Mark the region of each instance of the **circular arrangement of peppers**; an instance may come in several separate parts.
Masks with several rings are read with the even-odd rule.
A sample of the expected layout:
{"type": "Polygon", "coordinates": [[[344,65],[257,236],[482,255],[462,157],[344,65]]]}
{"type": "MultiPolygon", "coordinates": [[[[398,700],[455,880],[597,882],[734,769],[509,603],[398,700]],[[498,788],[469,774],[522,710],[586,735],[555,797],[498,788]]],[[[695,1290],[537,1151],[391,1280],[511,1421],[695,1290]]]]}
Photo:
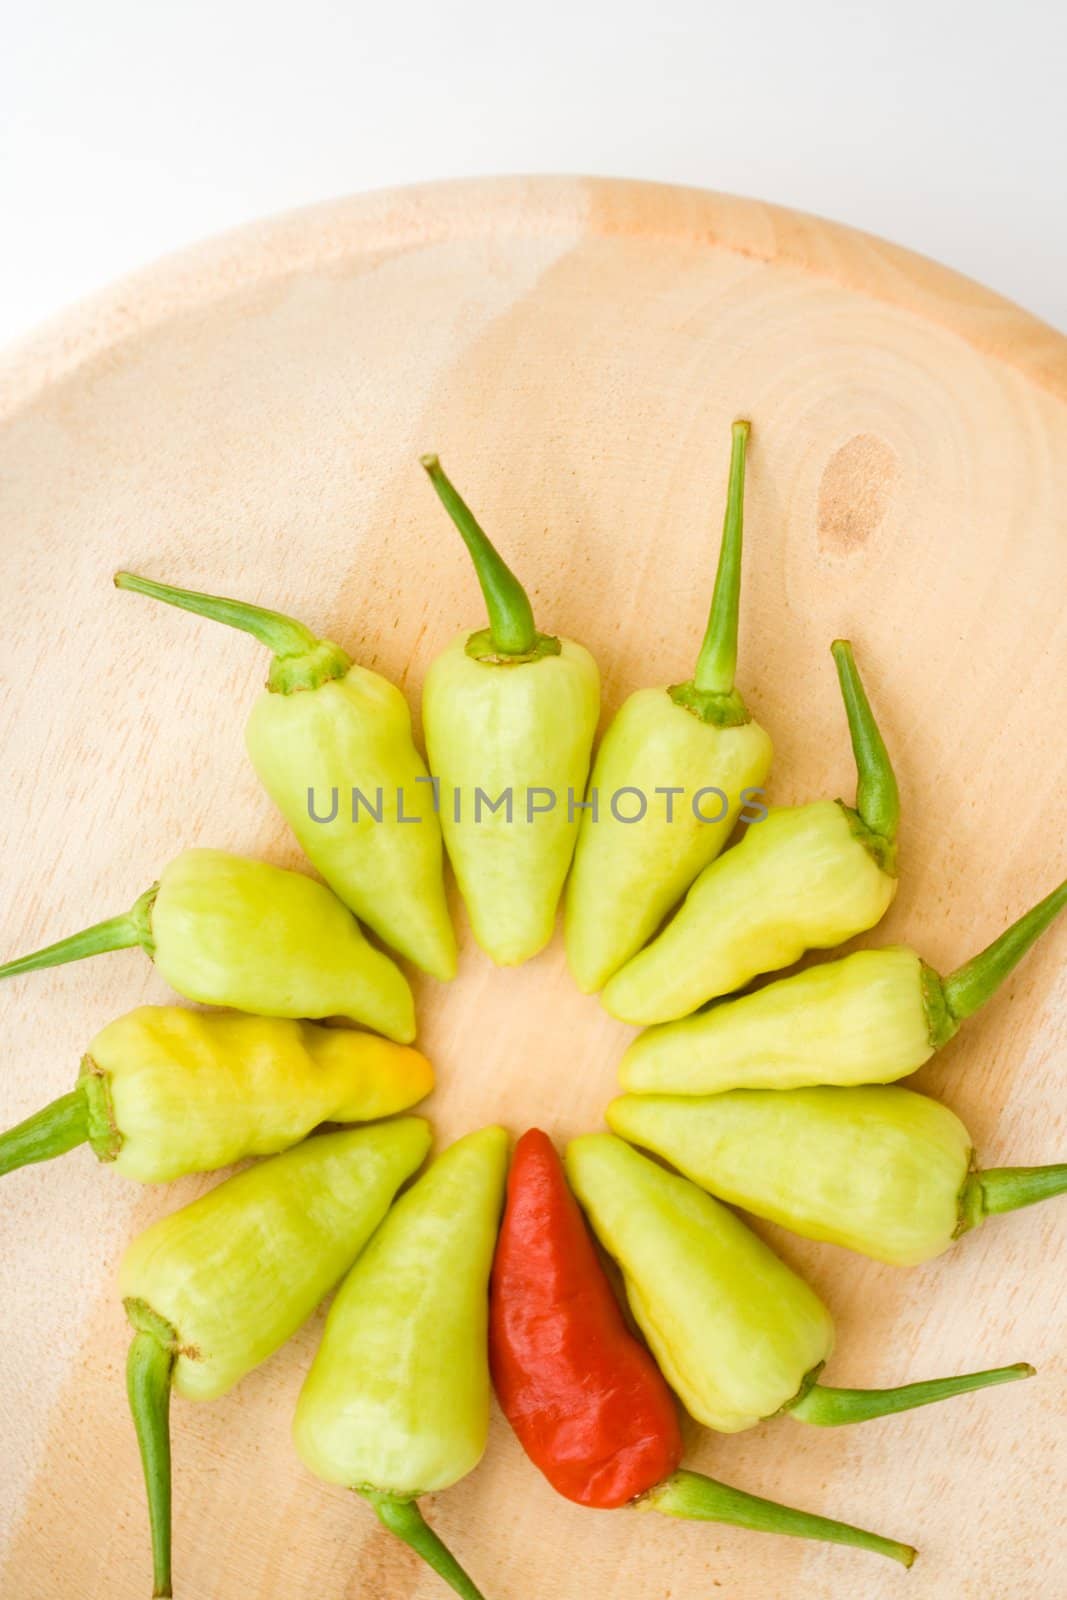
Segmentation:
{"type": "Polygon", "coordinates": [[[422,463],[471,554],[490,625],[456,640],[431,664],[422,699],[430,778],[399,689],[290,617],[120,572],[115,584],[249,632],[272,652],[268,683],[245,730],[253,766],[324,881],[212,849],[184,851],[127,912],[1,967],[0,978],[139,943],[177,993],[218,1011],[143,1006],[108,1025],[88,1045],[75,1089],[0,1137],[0,1175],[84,1144],[129,1177],[151,1183],[267,1156],[140,1235],[125,1252],[118,1283],[133,1331],[126,1381],[147,1483],[155,1597],[172,1595],[169,1396],[218,1397],[269,1357],[340,1284],[297,1406],[293,1435],[302,1461],[323,1480],[352,1489],[465,1600],[481,1592],[422,1517],[416,1501],[471,1472],[487,1445],[490,1381],[527,1454],[562,1495],[585,1506],[647,1510],[858,1546],[910,1566],[912,1547],[685,1471],[677,1401],[706,1428],[735,1433],[781,1412],[817,1426],[863,1421],[1034,1373],[1025,1363],[879,1391],[832,1388],[819,1381],[834,1342],[830,1312],[729,1206],[905,1267],[933,1258],[985,1218],[1067,1191],[1067,1164],[979,1171],[967,1130],[946,1106],[901,1086],[990,996],[1067,903],[1066,882],[947,978],[905,946],[860,951],[734,995],[753,981],[875,926],[894,899],[899,798],[893,771],[847,641],[832,646],[858,772],[855,805],[827,799],[785,809],[758,805],[773,750],[735,688],[747,423],[734,423],[725,524],[707,631],[689,682],[635,692],[620,706],[589,768],[600,703],[597,665],[582,645],[538,632],[527,596],[432,455],[422,463]],[[442,877],[446,850],[478,942],[497,964],[520,964],[549,942],[564,887],[566,954],[576,982],[616,1017],[644,1028],[624,1055],[607,1133],[575,1138],[562,1161],[545,1133],[528,1130],[513,1149],[499,1126],[461,1137],[411,1183],[431,1147],[429,1124],[405,1113],[432,1089],[432,1066],[416,1049],[413,995],[402,971],[358,926],[438,980],[454,976],[457,950],[442,877]],[[600,809],[597,796],[667,796],[659,814],[600,809]],[[611,1288],[592,1236],[620,1268],[636,1336],[611,1288]],[[351,815],[338,801],[357,774],[351,815]],[[587,797],[564,807],[533,796],[587,797]]]}

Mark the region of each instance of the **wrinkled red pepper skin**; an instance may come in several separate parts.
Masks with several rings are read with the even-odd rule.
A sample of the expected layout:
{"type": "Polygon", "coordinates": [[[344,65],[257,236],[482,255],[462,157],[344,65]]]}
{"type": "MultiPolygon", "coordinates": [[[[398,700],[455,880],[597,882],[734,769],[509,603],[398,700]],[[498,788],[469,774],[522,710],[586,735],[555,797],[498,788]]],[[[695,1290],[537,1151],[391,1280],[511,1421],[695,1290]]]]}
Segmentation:
{"type": "Polygon", "coordinates": [[[649,1353],[629,1331],[551,1140],[541,1130],[530,1130],[516,1143],[510,1170],[507,1202],[496,1251],[490,1291],[490,1361],[499,1402],[528,1456],[560,1494],[579,1504],[606,1509],[620,1507],[662,1482],[679,1467],[683,1447],[675,1400],[649,1353]]]}

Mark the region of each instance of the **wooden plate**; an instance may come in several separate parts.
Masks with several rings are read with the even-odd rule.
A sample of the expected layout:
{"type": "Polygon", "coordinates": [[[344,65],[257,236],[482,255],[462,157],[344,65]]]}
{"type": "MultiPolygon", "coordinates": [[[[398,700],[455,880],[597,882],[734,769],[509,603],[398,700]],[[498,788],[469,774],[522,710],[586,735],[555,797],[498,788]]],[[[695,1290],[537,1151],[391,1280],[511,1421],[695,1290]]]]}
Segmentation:
{"type": "MultiPolygon", "coordinates": [[[[180,847],[203,842],[296,864],[294,843],[253,780],[240,733],[266,659],[250,640],[111,589],[117,565],[288,609],[403,684],[415,703],[431,655],[482,611],[466,557],[417,467],[418,452],[436,448],[532,589],[543,625],[586,641],[603,665],[607,714],[631,688],[685,677],[701,633],[721,515],[730,418],[753,418],[740,684],[778,747],[773,792],[782,801],[852,792],[853,776],[828,643],[851,635],[896,760],[904,799],[901,894],[875,941],[908,938],[934,965],[950,969],[1062,877],[1067,677],[1067,341],[972,283],[869,237],[750,202],[643,184],[540,179],[451,184],[347,200],[246,230],[152,269],[15,351],[0,376],[4,949],[15,954],[126,906],[180,847]]],[[[905,1273],[765,1229],[832,1304],[840,1333],[830,1381],[870,1386],[1029,1358],[1039,1379],[856,1429],[820,1432],[782,1418],[729,1440],[691,1430],[691,1462],[749,1489],[863,1523],[923,1547],[912,1575],[852,1551],[566,1505],[537,1476],[498,1417],[483,1466],[429,1511],[492,1600],[679,1600],[692,1596],[1030,1600],[1067,1591],[1061,1543],[1065,1211],[1052,1205],[992,1223],[928,1268],[905,1273]]],[[[82,1154],[5,1180],[0,1201],[0,1402],[7,1560],[0,1591],[19,1600],[140,1600],[148,1591],[148,1549],[139,1468],[123,1395],[125,1322],[114,1291],[115,1259],[133,1231],[207,1187],[203,1179],[156,1191],[129,1186],[82,1154]]],[[[356,1502],[308,1477],[289,1445],[291,1408],[322,1326],[319,1319],[223,1402],[174,1405],[177,1592],[187,1600],[432,1600],[444,1591],[356,1502]]],[[[457,983],[419,985],[422,1037],[441,1074],[431,1110],[441,1141],[494,1118],[567,1136],[598,1125],[627,1032],[569,984],[559,944],[519,971],[494,971],[467,937],[457,983]]],[[[1063,1159],[1064,930],[1058,930],[920,1079],[963,1115],[987,1164],[1063,1159]]],[[[71,1085],[84,1043],[113,1014],[168,992],[138,951],[5,984],[0,1108],[5,1126],[71,1085]]]]}

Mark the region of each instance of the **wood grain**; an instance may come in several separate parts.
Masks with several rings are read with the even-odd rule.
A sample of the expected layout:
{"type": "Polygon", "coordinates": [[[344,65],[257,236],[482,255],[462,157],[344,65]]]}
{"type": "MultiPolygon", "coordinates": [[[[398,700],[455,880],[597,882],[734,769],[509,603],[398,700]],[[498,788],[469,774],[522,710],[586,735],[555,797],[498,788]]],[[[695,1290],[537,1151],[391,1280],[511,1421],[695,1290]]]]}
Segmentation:
{"type": "MultiPolygon", "coordinates": [[[[977,286],[881,242],[752,202],[640,184],[528,179],[429,187],[345,201],[242,231],[134,279],[16,350],[0,370],[0,557],[4,949],[16,953],[127,905],[181,845],[214,843],[295,865],[297,851],[248,770],[240,730],[266,661],[251,641],[110,589],[118,565],[289,609],[417,695],[431,655],[481,611],[470,569],[416,463],[435,448],[530,585],[542,625],[584,640],[603,665],[607,714],[631,688],[685,676],[703,625],[733,416],[753,418],[740,687],[776,742],[776,799],[851,792],[851,766],[827,644],[838,633],[853,637],[902,780],[901,894],[876,939],[906,938],[942,968],[965,958],[1067,872],[1062,825],[1067,715],[1067,341],[977,286]]],[[[827,1297],[840,1327],[830,1381],[870,1385],[1029,1358],[1038,1380],[849,1431],[813,1430],[783,1418],[728,1440],[692,1431],[692,1462],[748,1488],[871,1525],[923,1548],[910,1576],[855,1553],[566,1505],[537,1478],[498,1417],[482,1467],[429,1511],[493,1600],[681,1600],[685,1596],[1030,1600],[1067,1591],[1062,1547],[1064,1212],[1053,1205],[991,1224],[939,1261],[909,1274],[764,1229],[827,1297]]],[[[139,1191],[79,1155],[5,1180],[0,1208],[0,1418],[5,1446],[0,1502],[6,1549],[0,1591],[21,1600],[137,1600],[147,1592],[147,1544],[136,1450],[123,1407],[124,1323],[112,1282],[123,1241],[211,1180],[139,1191]]],[[[179,1594],[187,1600],[430,1600],[442,1590],[376,1530],[366,1509],[306,1476],[287,1438],[293,1400],[318,1335],[318,1321],[221,1403],[174,1406],[179,1594]]],[[[495,972],[467,938],[456,984],[418,986],[423,1042],[440,1069],[431,1111],[441,1141],[493,1118],[566,1136],[598,1125],[627,1033],[568,983],[558,942],[523,970],[495,972]]],[[[961,1112],[986,1163],[1063,1158],[1064,932],[1059,930],[919,1079],[961,1112]]],[[[167,991],[136,951],[10,983],[0,993],[6,1054],[0,1109],[5,1125],[69,1086],[88,1037],[115,1013],[167,991]]]]}

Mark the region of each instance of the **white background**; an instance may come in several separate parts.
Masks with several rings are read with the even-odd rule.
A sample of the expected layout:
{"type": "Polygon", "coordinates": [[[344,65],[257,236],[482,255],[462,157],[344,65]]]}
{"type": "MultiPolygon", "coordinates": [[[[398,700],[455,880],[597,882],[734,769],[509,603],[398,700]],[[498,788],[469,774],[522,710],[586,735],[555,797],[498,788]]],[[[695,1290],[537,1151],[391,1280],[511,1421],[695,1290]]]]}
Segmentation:
{"type": "Polygon", "coordinates": [[[1066,8],[1061,0],[733,0],[729,6],[712,0],[529,0],[520,8],[501,0],[287,0],[3,0],[0,47],[0,342],[6,342],[82,295],[163,253],[250,218],[351,191],[435,177],[500,172],[583,172],[656,178],[751,194],[847,221],[929,254],[991,285],[1059,326],[1067,326],[1066,8]]]}

